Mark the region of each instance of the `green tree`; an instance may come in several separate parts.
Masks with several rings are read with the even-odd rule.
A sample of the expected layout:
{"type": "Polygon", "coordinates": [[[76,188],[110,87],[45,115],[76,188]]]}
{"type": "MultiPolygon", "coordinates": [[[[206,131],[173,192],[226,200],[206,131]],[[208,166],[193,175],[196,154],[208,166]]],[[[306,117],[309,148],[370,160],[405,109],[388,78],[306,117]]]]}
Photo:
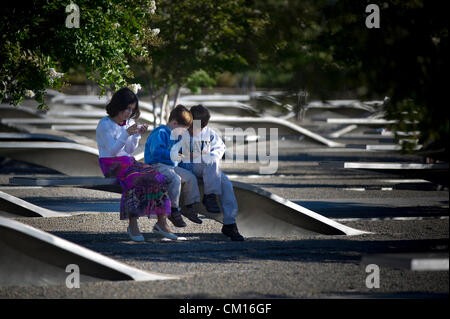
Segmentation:
{"type": "Polygon", "coordinates": [[[366,13],[366,7],[373,1],[361,1],[341,0],[324,7],[323,18],[326,23],[317,42],[322,50],[327,50],[335,62],[348,69],[352,76],[353,86],[358,88],[362,98],[372,95],[388,96],[391,100],[386,106],[387,118],[399,121],[393,128],[397,131],[419,131],[419,142],[425,146],[425,150],[434,154],[436,158],[448,160],[449,123],[447,113],[448,99],[446,95],[446,70],[448,70],[448,24],[447,12],[440,1],[404,0],[386,0],[379,4],[380,14],[380,28],[367,28],[365,22],[370,13],[366,13]]]}
{"type": "Polygon", "coordinates": [[[152,50],[152,64],[136,63],[134,69],[136,74],[145,84],[153,99],[155,107],[159,98],[169,93],[169,89],[175,89],[175,102],[181,86],[191,77],[197,77],[200,70],[205,75],[214,78],[217,72],[242,70],[251,66],[257,61],[255,52],[251,52],[248,42],[261,40],[260,32],[266,22],[265,16],[250,6],[243,0],[224,0],[219,2],[212,0],[160,0],[158,4],[155,19],[151,21],[151,28],[160,30],[158,37],[160,41],[158,47],[152,50]]]}
{"type": "Polygon", "coordinates": [[[110,0],[93,1],[85,0],[74,0],[79,9],[79,27],[68,28],[65,23],[69,15],[76,11],[66,12],[66,7],[72,2],[68,1],[55,1],[35,0],[33,1],[20,1],[2,7],[2,15],[0,19],[0,100],[4,102],[16,105],[22,101],[25,95],[32,96],[40,103],[39,108],[45,107],[45,88],[50,87],[60,89],[67,84],[63,74],[73,67],[83,67],[88,78],[98,83],[104,94],[106,90],[125,86],[133,76],[129,64],[130,57],[137,56],[149,62],[149,51],[155,41],[154,33],[147,27],[154,14],[155,1],[140,0],[136,1],[110,0]]]}
{"type": "MultiPolygon", "coordinates": [[[[378,4],[380,11],[380,28],[366,28],[366,20],[371,12],[366,12],[366,7],[374,1],[368,0],[317,0],[287,0],[283,1],[269,0],[254,1],[255,7],[269,15],[269,22],[264,34],[265,41],[258,44],[256,51],[261,52],[258,71],[262,73],[267,84],[274,86],[280,86],[302,94],[306,91],[324,99],[328,98],[338,92],[350,91],[361,99],[383,98],[387,96],[391,101],[384,106],[388,118],[399,122],[392,128],[396,131],[421,132],[417,137],[427,151],[436,152],[433,156],[448,160],[449,123],[447,114],[446,77],[445,72],[448,68],[448,33],[447,12],[440,1],[408,0],[386,0],[378,4]]],[[[302,108],[297,103],[297,113],[302,108]]],[[[406,142],[404,150],[409,150],[406,142]]],[[[299,94],[298,102],[303,100],[299,94]]]]}
{"type": "Polygon", "coordinates": [[[260,52],[258,67],[257,71],[265,86],[272,87],[281,87],[293,94],[297,95],[295,109],[297,119],[301,120],[302,109],[305,105],[307,96],[312,95],[325,99],[331,97],[333,93],[346,88],[345,73],[344,68],[335,62],[328,50],[317,45],[317,40],[323,30],[323,11],[330,1],[323,0],[305,0],[301,1],[291,0],[282,1],[272,0],[261,0],[254,3],[255,7],[268,15],[268,23],[264,31],[264,41],[257,43],[256,51],[260,52]]]}

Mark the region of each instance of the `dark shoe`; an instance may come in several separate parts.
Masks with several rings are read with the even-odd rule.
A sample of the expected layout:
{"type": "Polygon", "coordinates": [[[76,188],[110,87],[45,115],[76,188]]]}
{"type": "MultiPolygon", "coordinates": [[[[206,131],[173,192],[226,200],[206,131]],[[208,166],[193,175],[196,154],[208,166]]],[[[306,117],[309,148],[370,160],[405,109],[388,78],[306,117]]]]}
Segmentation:
{"type": "Polygon", "coordinates": [[[220,213],[220,209],[218,205],[217,200],[216,194],[205,194],[202,202],[208,212],[213,213],[220,213]]]}
{"type": "Polygon", "coordinates": [[[181,214],[187,218],[191,221],[198,224],[202,224],[202,220],[198,218],[198,210],[199,212],[198,204],[201,204],[199,203],[193,203],[195,204],[186,205],[184,209],[182,209],[181,214]]]}
{"type": "Polygon", "coordinates": [[[246,240],[244,238],[239,232],[236,224],[232,224],[228,225],[223,225],[222,230],[221,230],[224,235],[231,238],[232,241],[242,241],[246,240]]]}
{"type": "Polygon", "coordinates": [[[168,217],[168,219],[172,222],[175,227],[186,227],[186,223],[183,220],[181,216],[181,213],[178,208],[173,208],[172,206],[171,216],[168,217]]]}

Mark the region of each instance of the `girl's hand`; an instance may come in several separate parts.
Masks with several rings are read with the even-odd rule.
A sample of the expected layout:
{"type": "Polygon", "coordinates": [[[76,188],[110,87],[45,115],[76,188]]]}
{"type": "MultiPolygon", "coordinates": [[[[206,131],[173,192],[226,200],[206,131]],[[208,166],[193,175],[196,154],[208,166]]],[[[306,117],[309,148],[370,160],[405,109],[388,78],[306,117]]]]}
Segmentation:
{"type": "Polygon", "coordinates": [[[181,153],[178,153],[177,162],[181,162],[185,157],[186,156],[181,153]]]}
{"type": "Polygon", "coordinates": [[[143,125],[138,125],[138,130],[140,134],[141,134],[145,133],[148,129],[148,125],[146,124],[141,124],[143,125]]]}
{"type": "Polygon", "coordinates": [[[137,133],[138,131],[138,129],[137,124],[134,124],[128,128],[127,127],[127,131],[129,135],[133,135],[137,133]]]}

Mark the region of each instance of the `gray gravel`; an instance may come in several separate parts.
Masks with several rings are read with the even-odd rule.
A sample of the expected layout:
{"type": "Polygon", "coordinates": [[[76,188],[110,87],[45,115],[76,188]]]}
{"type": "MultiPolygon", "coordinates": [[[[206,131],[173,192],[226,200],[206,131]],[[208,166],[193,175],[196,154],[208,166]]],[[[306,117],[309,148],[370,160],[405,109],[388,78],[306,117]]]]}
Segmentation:
{"type": "Polygon", "coordinates": [[[421,251],[448,252],[448,219],[440,219],[412,221],[368,221],[346,222],[348,226],[366,230],[375,233],[356,237],[328,236],[290,237],[273,239],[261,238],[251,238],[243,243],[230,242],[220,234],[220,224],[205,218],[202,225],[188,223],[188,227],[176,231],[186,237],[189,241],[172,243],[163,242],[150,232],[154,220],[141,220],[140,225],[146,239],[145,243],[131,243],[124,231],[127,222],[119,221],[117,213],[98,213],[54,218],[17,218],[17,220],[49,232],[137,268],[154,272],[179,275],[182,279],[165,281],[135,282],[130,281],[85,283],[78,289],[69,289],[64,286],[30,287],[0,287],[0,297],[5,298],[225,298],[265,298],[354,297],[386,297],[423,295],[430,296],[448,293],[448,271],[422,272],[386,267],[380,267],[380,289],[368,289],[365,285],[365,265],[361,263],[361,258],[366,255],[385,253],[414,252],[421,251]]]}
{"type": "Polygon", "coordinates": [[[348,161],[421,161],[417,158],[396,153],[328,150],[321,148],[301,147],[301,143],[289,140],[280,143],[280,161],[276,176],[256,178],[247,176],[259,173],[259,164],[224,164],[224,170],[236,180],[251,183],[339,221],[346,225],[373,233],[354,237],[338,236],[290,236],[274,238],[249,238],[243,243],[231,242],[220,233],[221,225],[205,217],[202,226],[188,222],[188,227],[175,231],[189,239],[185,242],[163,242],[151,232],[155,220],[140,219],[140,227],[146,239],[144,243],[131,243],[126,233],[127,222],[119,220],[119,194],[75,188],[35,188],[13,187],[7,182],[10,176],[42,173],[22,164],[8,165],[7,169],[0,168],[0,190],[47,208],[73,214],[67,217],[47,218],[16,218],[16,220],[51,233],[139,269],[181,276],[176,280],[139,282],[130,281],[83,283],[79,289],[69,289],[63,286],[19,287],[0,287],[0,298],[275,298],[409,298],[448,297],[449,283],[449,271],[412,271],[408,269],[380,266],[380,288],[368,289],[364,283],[367,275],[362,258],[378,254],[413,254],[428,253],[448,257],[448,189],[429,183],[406,184],[413,187],[398,187],[399,183],[385,181],[409,177],[366,171],[323,168],[317,162],[333,160],[348,161]],[[359,192],[348,188],[365,188],[359,192]],[[393,190],[380,190],[390,186],[393,190]]]}

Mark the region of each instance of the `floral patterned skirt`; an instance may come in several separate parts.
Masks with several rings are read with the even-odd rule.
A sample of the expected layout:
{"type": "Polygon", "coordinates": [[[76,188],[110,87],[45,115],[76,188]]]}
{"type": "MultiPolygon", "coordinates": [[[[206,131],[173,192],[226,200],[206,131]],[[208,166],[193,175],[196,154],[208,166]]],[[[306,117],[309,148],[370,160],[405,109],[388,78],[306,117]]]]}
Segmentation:
{"type": "Polygon", "coordinates": [[[147,216],[149,218],[153,215],[163,214],[169,216],[171,213],[171,203],[168,194],[167,187],[167,183],[164,176],[146,164],[141,163],[135,160],[134,157],[124,156],[117,157],[99,158],[100,166],[105,177],[116,177],[120,183],[122,190],[122,194],[120,206],[120,219],[123,220],[133,217],[147,216]]]}

